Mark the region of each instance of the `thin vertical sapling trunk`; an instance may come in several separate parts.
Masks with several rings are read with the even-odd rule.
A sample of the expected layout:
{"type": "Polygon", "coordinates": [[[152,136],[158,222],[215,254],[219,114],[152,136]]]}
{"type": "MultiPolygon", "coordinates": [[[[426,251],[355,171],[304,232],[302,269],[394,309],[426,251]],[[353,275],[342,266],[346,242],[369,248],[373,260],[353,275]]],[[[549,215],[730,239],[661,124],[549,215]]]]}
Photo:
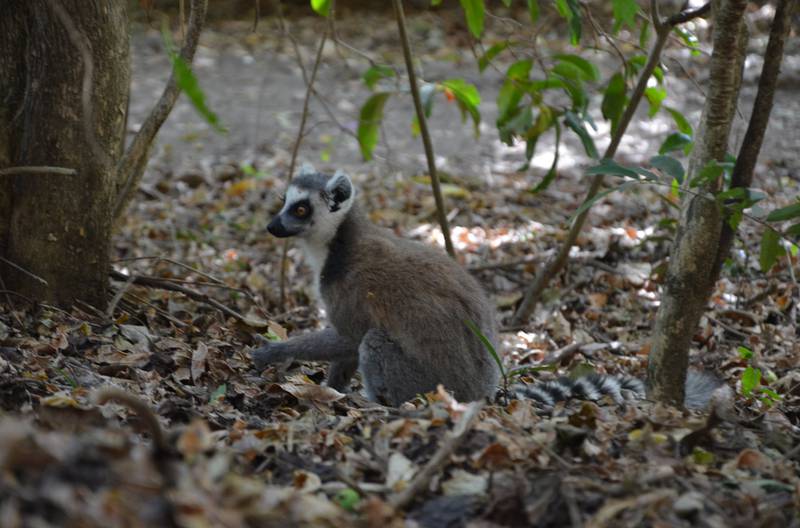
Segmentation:
{"type": "MultiPolygon", "coordinates": [[[[724,219],[723,211],[713,194],[721,189],[721,177],[702,185],[698,192],[684,195],[677,235],[672,246],[662,299],[657,313],[648,368],[648,382],[651,396],[656,400],[682,406],[689,347],[716,279],[715,263],[724,219]]],[[[715,6],[713,46],[707,97],[684,185],[688,185],[710,162],[723,162],[727,152],[730,131],[739,91],[747,35],[743,18],[746,0],[723,0],[715,6]]]]}
{"type": "Polygon", "coordinates": [[[455,250],[451,240],[450,231],[435,160],[431,138],[429,133],[417,82],[404,15],[402,0],[393,0],[394,8],[409,81],[409,85],[413,100],[425,152],[432,189],[436,205],[437,217],[443,234],[446,251],[450,256],[455,258],[455,250]]]}

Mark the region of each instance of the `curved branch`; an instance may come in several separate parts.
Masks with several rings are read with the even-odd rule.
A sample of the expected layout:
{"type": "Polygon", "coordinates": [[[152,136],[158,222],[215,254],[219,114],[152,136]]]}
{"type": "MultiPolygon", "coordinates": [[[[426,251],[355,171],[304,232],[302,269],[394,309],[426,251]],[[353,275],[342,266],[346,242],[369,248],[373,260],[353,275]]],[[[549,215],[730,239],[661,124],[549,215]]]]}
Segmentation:
{"type": "MultiPolygon", "coordinates": [[[[613,134],[609,145],[604,153],[603,158],[613,159],[629,124],[645,92],[649,80],[660,60],[662,52],[672,29],[678,24],[705,14],[709,8],[709,4],[697,9],[676,14],[664,21],[660,20],[657,8],[658,1],[653,0],[651,16],[653,25],[656,29],[656,39],[647,61],[639,76],[636,86],[613,134]]],[[[578,216],[573,223],[565,240],[552,260],[543,266],[525,292],[521,303],[511,321],[509,326],[516,327],[525,324],[538,303],[542,293],[552,279],[564,266],[568,259],[570,250],[575,243],[589,213],[588,208],[578,216]]],[[[593,176],[588,193],[582,204],[593,198],[600,190],[604,180],[603,173],[593,176]]]]}
{"type": "MultiPolygon", "coordinates": [[[[117,196],[112,218],[117,221],[131,199],[141,180],[148,159],[149,149],[156,135],[170,113],[181,91],[177,83],[174,66],[171,75],[160,98],[147,117],[142,126],[121,158],[117,167],[119,181],[123,182],[117,196]]],[[[208,0],[191,0],[188,28],[179,56],[187,64],[191,64],[197,48],[199,37],[206,15],[208,0]]]]}

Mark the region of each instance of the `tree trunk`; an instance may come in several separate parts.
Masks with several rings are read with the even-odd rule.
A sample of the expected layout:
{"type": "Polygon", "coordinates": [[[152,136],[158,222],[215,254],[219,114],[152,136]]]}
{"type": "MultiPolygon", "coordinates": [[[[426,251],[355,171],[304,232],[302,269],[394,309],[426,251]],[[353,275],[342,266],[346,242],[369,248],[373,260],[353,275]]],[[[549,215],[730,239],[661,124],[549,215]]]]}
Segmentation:
{"type": "Polygon", "coordinates": [[[0,271],[5,287],[35,299],[67,304],[79,299],[102,309],[106,303],[113,207],[118,186],[116,164],[120,156],[124,136],[130,73],[126,2],[91,0],[5,0],[0,7],[0,106],[0,168],[12,166],[51,166],[75,169],[78,174],[71,176],[46,172],[0,176],[0,271]],[[82,103],[82,96],[88,96],[88,104],[82,103]]]}
{"type": "MultiPolygon", "coordinates": [[[[672,247],[664,291],[657,315],[648,368],[648,379],[651,398],[670,404],[682,405],[684,398],[684,383],[688,362],[689,347],[716,280],[715,263],[723,222],[723,213],[713,194],[720,189],[722,180],[718,179],[697,189],[698,193],[684,195],[678,231],[672,247]]],[[[723,161],[727,151],[731,125],[738,96],[747,35],[743,20],[746,0],[720,0],[714,10],[714,33],[708,92],[684,187],[711,161],[723,161]]]]}

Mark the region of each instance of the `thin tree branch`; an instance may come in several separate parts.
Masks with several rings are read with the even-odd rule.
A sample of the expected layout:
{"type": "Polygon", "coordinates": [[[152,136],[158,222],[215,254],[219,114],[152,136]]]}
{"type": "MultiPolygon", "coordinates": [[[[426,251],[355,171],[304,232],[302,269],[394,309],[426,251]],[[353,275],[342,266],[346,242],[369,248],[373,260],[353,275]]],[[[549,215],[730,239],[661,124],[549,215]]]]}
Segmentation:
{"type": "Polygon", "coordinates": [[[26,275],[32,278],[47,288],[50,284],[43,278],[37,275],[15,263],[9,260],[4,257],[0,256],[0,261],[1,261],[14,268],[26,275]]]}
{"type": "Polygon", "coordinates": [[[401,509],[410,504],[413,500],[430,482],[434,475],[446,465],[451,455],[462,443],[483,408],[483,402],[473,402],[468,408],[452,431],[446,437],[437,451],[429,461],[417,474],[405,489],[389,498],[389,503],[397,509],[401,509]]]}
{"type": "MultiPolygon", "coordinates": [[[[118,181],[122,182],[117,195],[113,216],[115,220],[119,219],[124,209],[132,198],[141,180],[148,160],[150,147],[156,135],[173,108],[181,90],[177,83],[174,66],[172,72],[161,96],[145,120],[140,129],[118,163],[118,181]]],[[[191,64],[197,48],[199,37],[206,15],[208,0],[191,0],[188,26],[179,56],[186,64],[191,64]]]]}
{"type": "Polygon", "coordinates": [[[445,211],[445,206],[435,162],[434,152],[420,95],[408,36],[406,27],[405,16],[403,11],[402,0],[393,0],[394,9],[401,43],[403,50],[410,87],[427,161],[429,174],[437,211],[437,216],[442,232],[447,252],[451,257],[455,258],[455,250],[450,235],[449,223],[445,211]]]}
{"type": "Polygon", "coordinates": [[[128,275],[112,270],[110,273],[110,277],[115,280],[126,282],[130,281],[134,284],[142,286],[151,287],[180,293],[196,301],[204,303],[217,309],[227,315],[253,328],[261,328],[265,326],[264,324],[250,319],[203,293],[156,277],[136,275],[128,275]]]}
{"type": "MultiPolygon", "coordinates": [[[[287,178],[287,183],[291,180],[294,174],[299,149],[303,139],[309,111],[309,106],[311,97],[314,92],[314,85],[328,34],[327,28],[321,37],[310,75],[307,79],[307,83],[300,123],[298,129],[297,136],[293,146],[287,178]]],[[[283,240],[280,267],[279,292],[279,310],[284,311],[286,296],[286,284],[287,278],[286,273],[288,265],[288,254],[289,238],[283,240]]],[[[295,40],[290,37],[294,47],[298,63],[303,74],[304,80],[306,80],[305,70],[298,46],[295,40]]]]}
{"type": "Polygon", "coordinates": [[[44,173],[49,174],[55,174],[60,175],[73,176],[78,174],[77,170],[68,168],[51,166],[19,166],[15,167],[11,167],[3,169],[0,169],[0,176],[27,174],[40,174],[44,173]]]}
{"type": "MultiPolygon", "coordinates": [[[[630,122],[645,92],[650,77],[660,61],[661,54],[673,27],[672,23],[673,17],[664,22],[658,19],[657,10],[651,12],[653,25],[656,29],[656,39],[647,61],[640,74],[635,88],[615,130],[612,135],[611,141],[602,158],[613,159],[630,122]]],[[[522,302],[510,322],[510,326],[517,327],[526,323],[540,299],[542,293],[551,280],[566,264],[570,251],[583,227],[589,213],[588,208],[578,216],[573,223],[565,240],[552,260],[541,269],[525,292],[522,302]]],[[[584,202],[590,200],[599,192],[604,180],[604,174],[598,174],[593,177],[584,202]]]]}
{"type": "MultiPolygon", "coordinates": [[[[778,0],[764,57],[757,93],[744,139],[741,145],[731,176],[731,188],[748,188],[752,182],[756,164],[773,105],[774,96],[784,52],[784,46],[791,26],[790,22],[793,9],[798,3],[789,0],[778,0]]],[[[727,222],[723,227],[715,263],[717,279],[722,266],[729,253],[736,233],[727,222]]]]}

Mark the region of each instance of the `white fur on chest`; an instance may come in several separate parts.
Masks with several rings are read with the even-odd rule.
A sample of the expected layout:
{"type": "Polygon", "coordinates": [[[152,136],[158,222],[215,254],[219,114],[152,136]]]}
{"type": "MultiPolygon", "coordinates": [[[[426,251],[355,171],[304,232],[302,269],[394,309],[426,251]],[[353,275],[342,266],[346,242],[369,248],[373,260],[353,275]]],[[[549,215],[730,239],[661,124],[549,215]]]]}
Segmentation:
{"type": "Polygon", "coordinates": [[[320,243],[313,240],[306,239],[306,240],[301,239],[299,242],[304,254],[305,261],[311,269],[313,274],[313,284],[314,294],[318,300],[322,300],[320,289],[320,284],[321,274],[323,269],[329,252],[328,243],[320,243]]]}

